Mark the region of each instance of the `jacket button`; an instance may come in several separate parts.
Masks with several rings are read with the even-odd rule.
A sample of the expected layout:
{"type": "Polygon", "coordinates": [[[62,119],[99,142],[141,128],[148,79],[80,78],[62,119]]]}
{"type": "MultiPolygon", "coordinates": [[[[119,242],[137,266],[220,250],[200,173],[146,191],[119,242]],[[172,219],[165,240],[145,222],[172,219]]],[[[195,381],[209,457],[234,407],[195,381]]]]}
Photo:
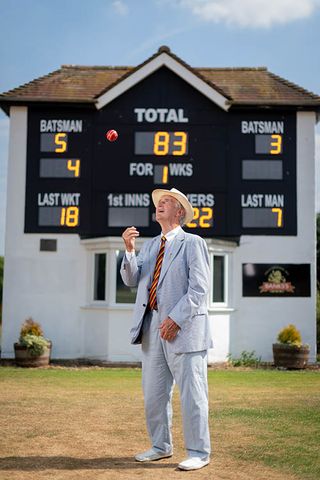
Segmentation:
{"type": "Polygon", "coordinates": [[[146,304],[143,304],[143,307],[146,307],[146,304]]]}

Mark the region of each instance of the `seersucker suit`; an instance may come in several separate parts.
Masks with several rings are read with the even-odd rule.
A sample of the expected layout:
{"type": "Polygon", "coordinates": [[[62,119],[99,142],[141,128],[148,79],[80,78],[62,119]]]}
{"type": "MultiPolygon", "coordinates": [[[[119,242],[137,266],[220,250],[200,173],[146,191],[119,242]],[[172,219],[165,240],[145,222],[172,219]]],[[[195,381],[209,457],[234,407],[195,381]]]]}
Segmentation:
{"type": "Polygon", "coordinates": [[[212,347],[207,310],[207,296],[209,288],[209,258],[206,243],[200,236],[187,233],[180,227],[178,232],[165,252],[157,288],[157,312],[147,312],[148,298],[161,237],[160,235],[144,243],[138,256],[133,255],[129,261],[125,254],[122,262],[120,272],[125,285],[133,287],[138,286],[133,315],[133,325],[131,331],[131,343],[136,344],[142,343],[142,373],[147,425],[153,448],[161,452],[172,452],[171,420],[172,414],[171,401],[174,382],[178,384],[181,398],[185,443],[189,456],[208,456],[210,452],[210,440],[208,426],[208,407],[206,370],[207,356],[207,349],[212,347]],[[159,335],[159,325],[168,316],[179,325],[180,329],[175,339],[171,341],[162,340],[159,335]]]}

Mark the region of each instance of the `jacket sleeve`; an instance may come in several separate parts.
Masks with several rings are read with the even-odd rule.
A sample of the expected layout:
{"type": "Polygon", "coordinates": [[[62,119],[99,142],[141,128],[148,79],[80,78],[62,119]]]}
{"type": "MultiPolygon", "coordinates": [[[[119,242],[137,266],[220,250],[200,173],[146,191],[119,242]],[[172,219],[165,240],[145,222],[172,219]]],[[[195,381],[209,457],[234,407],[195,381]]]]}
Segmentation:
{"type": "Polygon", "coordinates": [[[203,313],[207,313],[207,305],[206,307],[207,296],[209,289],[209,256],[206,242],[200,237],[196,236],[193,241],[188,247],[190,250],[187,255],[188,269],[189,271],[188,286],[187,292],[181,298],[170,312],[168,317],[172,318],[181,328],[187,322],[191,320],[194,315],[203,313]]]}
{"type": "Polygon", "coordinates": [[[120,269],[120,273],[123,281],[126,286],[131,287],[135,287],[138,285],[140,277],[142,266],[144,259],[146,249],[144,243],[137,257],[135,254],[128,261],[126,254],[124,254],[121,265],[120,269]]]}

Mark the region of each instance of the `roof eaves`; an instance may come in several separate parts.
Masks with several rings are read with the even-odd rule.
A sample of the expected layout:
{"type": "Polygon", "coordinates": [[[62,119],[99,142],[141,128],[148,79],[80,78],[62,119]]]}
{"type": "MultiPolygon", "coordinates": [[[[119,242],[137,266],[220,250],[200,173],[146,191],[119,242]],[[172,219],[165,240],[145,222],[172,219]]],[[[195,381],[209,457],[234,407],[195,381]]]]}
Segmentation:
{"type": "Polygon", "coordinates": [[[40,82],[53,76],[61,72],[61,69],[59,69],[42,76],[32,80],[33,81],[28,82],[8,91],[2,93],[0,96],[1,97],[5,95],[11,97],[9,98],[13,98],[12,95],[27,87],[35,85],[40,82]]]}
{"type": "Polygon", "coordinates": [[[3,97],[0,93],[0,103],[21,103],[25,104],[29,102],[51,103],[54,101],[60,103],[89,103],[94,104],[94,100],[92,99],[80,97],[76,98],[64,97],[52,97],[48,98],[40,97],[22,97],[24,98],[18,97],[3,97]]]}
{"type": "Polygon", "coordinates": [[[269,71],[268,70],[268,75],[277,81],[287,86],[288,87],[293,89],[297,91],[302,94],[310,96],[315,100],[319,100],[320,102],[320,96],[312,92],[307,90],[300,86],[292,82],[288,81],[288,80],[273,73],[269,71]]]}
{"type": "Polygon", "coordinates": [[[236,107],[244,107],[248,106],[251,107],[255,106],[269,108],[280,107],[278,108],[285,107],[290,107],[295,109],[300,108],[313,108],[320,109],[320,100],[314,100],[310,99],[310,101],[288,100],[276,101],[268,100],[270,101],[262,100],[240,100],[231,102],[231,106],[236,107]]]}

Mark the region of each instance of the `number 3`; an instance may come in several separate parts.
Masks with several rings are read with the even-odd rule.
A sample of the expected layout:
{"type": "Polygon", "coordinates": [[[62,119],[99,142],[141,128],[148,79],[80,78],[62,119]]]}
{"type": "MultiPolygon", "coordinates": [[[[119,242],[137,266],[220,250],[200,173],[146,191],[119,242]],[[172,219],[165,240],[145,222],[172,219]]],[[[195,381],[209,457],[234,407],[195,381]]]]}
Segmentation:
{"type": "Polygon", "coordinates": [[[277,134],[273,134],[270,139],[275,140],[271,142],[271,145],[270,154],[278,154],[282,153],[282,136],[277,134]]]}

